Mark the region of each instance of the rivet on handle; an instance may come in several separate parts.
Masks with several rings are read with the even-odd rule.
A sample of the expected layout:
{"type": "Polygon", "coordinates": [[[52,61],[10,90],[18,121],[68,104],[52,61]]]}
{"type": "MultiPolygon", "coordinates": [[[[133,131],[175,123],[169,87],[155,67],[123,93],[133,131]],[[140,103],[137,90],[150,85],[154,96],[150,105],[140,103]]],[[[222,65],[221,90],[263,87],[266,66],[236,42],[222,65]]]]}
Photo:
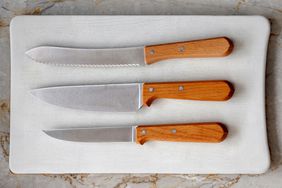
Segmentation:
{"type": "Polygon", "coordinates": [[[173,129],[172,128],[171,133],[175,134],[177,132],[176,129],[173,129]]]}
{"type": "Polygon", "coordinates": [[[179,52],[184,52],[185,51],[185,47],[184,46],[180,46],[178,49],[179,52]]]}
{"type": "Polygon", "coordinates": [[[154,88],[151,87],[147,90],[149,90],[149,92],[154,92],[154,88]]]}
{"type": "Polygon", "coordinates": [[[155,50],[151,49],[150,52],[151,55],[154,55],[155,54],[155,50]]]}
{"type": "Polygon", "coordinates": [[[141,135],[146,135],[147,131],[144,129],[141,130],[141,135]]]}
{"type": "Polygon", "coordinates": [[[178,90],[181,91],[185,90],[184,89],[184,86],[179,86],[178,90]]]}

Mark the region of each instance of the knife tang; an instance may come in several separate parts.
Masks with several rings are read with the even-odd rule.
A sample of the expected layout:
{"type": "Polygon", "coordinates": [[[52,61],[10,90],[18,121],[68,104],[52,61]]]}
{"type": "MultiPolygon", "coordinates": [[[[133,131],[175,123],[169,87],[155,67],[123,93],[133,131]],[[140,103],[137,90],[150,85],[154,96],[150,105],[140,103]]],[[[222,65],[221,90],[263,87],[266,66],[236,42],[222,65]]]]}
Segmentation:
{"type": "Polygon", "coordinates": [[[197,123],[193,124],[177,124],[157,125],[159,126],[153,125],[145,125],[137,126],[136,129],[135,139],[136,143],[143,145],[146,141],[160,141],[183,142],[204,142],[215,143],[223,141],[226,137],[228,133],[227,128],[223,124],[219,123],[197,123]]]}
{"type": "Polygon", "coordinates": [[[232,84],[227,81],[195,81],[191,82],[178,82],[156,83],[143,83],[143,95],[142,93],[143,100],[143,104],[150,106],[152,102],[156,99],[164,98],[175,99],[201,100],[210,101],[222,101],[230,99],[234,92],[232,84]]]}
{"type": "Polygon", "coordinates": [[[220,57],[229,55],[232,52],[233,48],[233,44],[231,40],[226,37],[218,37],[220,38],[216,38],[200,40],[173,43],[157,45],[146,46],[145,49],[145,59],[147,64],[150,64],[163,60],[175,58],[189,58],[200,57],[198,58],[205,57],[220,57]]]}

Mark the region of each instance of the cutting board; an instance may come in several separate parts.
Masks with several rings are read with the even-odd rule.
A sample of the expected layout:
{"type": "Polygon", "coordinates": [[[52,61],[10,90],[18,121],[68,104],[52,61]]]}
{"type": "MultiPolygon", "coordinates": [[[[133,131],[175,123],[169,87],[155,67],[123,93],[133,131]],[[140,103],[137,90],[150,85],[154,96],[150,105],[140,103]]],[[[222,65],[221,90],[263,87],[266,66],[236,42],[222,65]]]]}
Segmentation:
{"type": "Polygon", "coordinates": [[[11,115],[10,168],[13,173],[201,173],[262,173],[268,169],[270,162],[266,130],[265,103],[265,74],[266,56],[270,27],[268,20],[259,16],[21,16],[13,19],[11,25],[11,115]],[[30,90],[35,88],[66,85],[116,83],[215,80],[227,80],[234,84],[235,90],[234,96],[229,101],[223,102],[171,100],[167,99],[154,101],[151,107],[145,107],[135,113],[91,112],[65,108],[45,103],[31,95],[30,90]],[[86,48],[126,47],[210,38],[224,36],[233,40],[235,48],[232,54],[223,58],[203,58],[168,60],[145,67],[98,68],[76,67],[60,67],[47,65],[34,62],[25,55],[26,50],[43,45],[86,48]],[[46,135],[42,130],[48,129],[78,127],[112,126],[150,124],[193,123],[195,122],[221,122],[227,126],[229,133],[225,141],[217,144],[209,143],[193,143],[149,142],[143,145],[132,143],[80,143],[58,140],[46,135]]]}

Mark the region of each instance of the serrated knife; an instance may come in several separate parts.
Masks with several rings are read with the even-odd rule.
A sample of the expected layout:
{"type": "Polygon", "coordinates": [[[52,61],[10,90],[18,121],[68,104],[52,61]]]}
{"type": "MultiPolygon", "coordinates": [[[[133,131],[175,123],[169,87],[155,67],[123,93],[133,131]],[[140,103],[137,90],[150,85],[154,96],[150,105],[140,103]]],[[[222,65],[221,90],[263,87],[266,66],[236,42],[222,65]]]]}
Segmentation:
{"type": "Polygon", "coordinates": [[[142,83],[120,84],[94,85],[65,86],[41,88],[31,90],[31,93],[35,96],[46,102],[59,106],[76,109],[96,111],[106,111],[115,112],[113,111],[125,112],[136,111],[144,105],[149,106],[154,100],[163,98],[172,99],[198,100],[213,101],[221,101],[228,100],[234,92],[232,84],[226,81],[195,81],[191,82],[178,82],[156,83],[142,83]]]}
{"type": "Polygon", "coordinates": [[[229,55],[233,49],[233,45],[231,40],[225,37],[200,40],[156,45],[136,47],[122,48],[91,49],[71,48],[48,46],[40,46],[29,50],[25,53],[31,59],[36,62],[54,65],[77,66],[109,67],[124,66],[140,66],[149,65],[166,59],[183,58],[206,57],[220,57],[229,55]]]}
{"type": "Polygon", "coordinates": [[[223,141],[226,137],[228,132],[226,127],[222,124],[218,123],[196,123],[192,124],[178,124],[156,125],[146,125],[127,127],[100,127],[79,129],[79,128],[66,129],[44,130],[46,134],[54,138],[67,141],[80,142],[135,142],[139,144],[143,144],[148,141],[159,141],[182,142],[208,142],[215,143],[223,141]]]}

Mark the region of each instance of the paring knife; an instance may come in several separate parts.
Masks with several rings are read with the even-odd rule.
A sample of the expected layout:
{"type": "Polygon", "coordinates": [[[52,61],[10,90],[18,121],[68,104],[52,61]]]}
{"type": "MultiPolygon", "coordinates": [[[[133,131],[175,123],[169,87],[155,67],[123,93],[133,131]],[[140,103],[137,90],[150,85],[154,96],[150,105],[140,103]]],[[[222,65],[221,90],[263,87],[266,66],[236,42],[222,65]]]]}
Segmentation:
{"type": "Polygon", "coordinates": [[[229,55],[233,49],[233,45],[231,40],[225,37],[220,37],[218,38],[206,39],[193,41],[164,44],[148,46],[123,48],[90,49],[69,48],[46,46],[42,46],[31,49],[25,53],[26,55],[36,62],[55,65],[78,66],[110,67],[121,66],[143,66],[147,64],[149,65],[157,62],[163,60],[177,58],[212,57],[220,57],[229,55]]]}
{"type": "Polygon", "coordinates": [[[153,125],[145,125],[129,127],[102,127],[79,129],[67,129],[47,130],[43,130],[46,134],[57,139],[69,141],[80,142],[135,142],[139,144],[143,144],[148,141],[160,141],[183,142],[209,142],[214,143],[223,141],[226,137],[228,132],[226,127],[219,123],[196,123],[194,124],[187,124],[153,125]]]}
{"type": "Polygon", "coordinates": [[[142,107],[143,105],[150,106],[153,101],[160,98],[175,99],[197,100],[216,101],[221,101],[228,100],[232,95],[234,91],[233,90],[232,84],[226,81],[195,81],[193,82],[178,82],[156,83],[145,83],[119,84],[97,85],[62,86],[42,88],[31,90],[31,93],[35,96],[49,103],[60,106],[77,109],[97,111],[104,111],[115,112],[113,111],[125,112],[136,111],[142,107]]]}

